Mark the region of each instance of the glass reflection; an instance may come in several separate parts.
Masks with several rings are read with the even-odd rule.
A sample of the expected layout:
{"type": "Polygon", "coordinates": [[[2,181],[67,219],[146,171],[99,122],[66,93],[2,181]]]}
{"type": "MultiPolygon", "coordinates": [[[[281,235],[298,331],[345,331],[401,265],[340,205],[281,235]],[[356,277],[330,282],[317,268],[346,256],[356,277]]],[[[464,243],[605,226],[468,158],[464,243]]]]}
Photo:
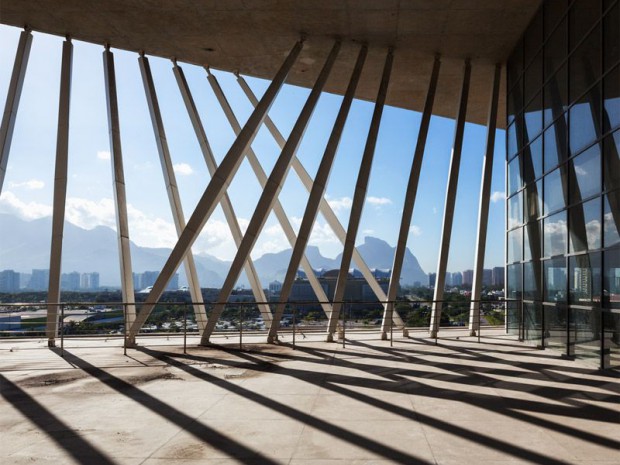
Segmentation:
{"type": "Polygon", "coordinates": [[[520,157],[515,157],[508,165],[508,192],[510,196],[519,189],[521,188],[522,182],[521,174],[520,157]]]}
{"type": "Polygon", "coordinates": [[[620,191],[615,191],[605,196],[603,217],[604,225],[604,247],[610,247],[620,244],[620,191]],[[615,204],[615,208],[612,209],[611,204],[615,204]]]}
{"type": "Polygon", "coordinates": [[[542,306],[539,304],[533,303],[524,303],[523,306],[524,334],[524,340],[540,340],[542,335],[542,306]]]}
{"type": "Polygon", "coordinates": [[[593,365],[598,361],[600,348],[600,317],[598,312],[590,310],[572,308],[570,311],[571,327],[571,342],[573,345],[575,357],[584,360],[588,360],[592,361],[593,365]]]}
{"type": "Polygon", "coordinates": [[[592,200],[576,206],[569,209],[570,229],[570,252],[577,252],[597,249],[601,247],[601,226],[600,215],[601,209],[600,198],[596,198],[592,200]]]}
{"type": "Polygon", "coordinates": [[[566,254],[567,233],[566,210],[543,219],[543,237],[544,244],[543,248],[544,256],[548,257],[566,254]]]}
{"type": "Polygon", "coordinates": [[[601,277],[601,257],[600,253],[586,254],[569,257],[569,288],[570,302],[577,304],[589,304],[600,301],[601,277]]]}
{"type": "Polygon", "coordinates": [[[565,195],[565,187],[564,178],[561,174],[561,169],[557,169],[544,177],[544,213],[547,214],[565,207],[566,206],[565,195]]]}
{"type": "Polygon", "coordinates": [[[570,103],[576,100],[594,84],[596,80],[600,78],[601,60],[601,54],[592,52],[601,50],[600,25],[595,28],[579,46],[569,58],[569,66],[571,79],[570,90],[570,103]]]}
{"type": "Polygon", "coordinates": [[[596,140],[599,134],[595,125],[594,114],[594,109],[591,105],[589,99],[589,94],[586,94],[581,100],[570,109],[569,114],[570,129],[569,132],[571,154],[576,154],[596,140]]]}
{"type": "Polygon", "coordinates": [[[527,137],[531,140],[541,133],[543,125],[542,98],[542,93],[539,93],[527,106],[524,113],[525,127],[527,131],[527,137]]]}
{"type": "Polygon", "coordinates": [[[604,71],[610,69],[613,65],[617,64],[620,57],[620,4],[617,3],[613,9],[606,14],[604,21],[604,71]]]}
{"type": "Polygon", "coordinates": [[[565,63],[547,83],[544,88],[544,126],[547,127],[563,113],[568,109],[568,75],[567,71],[568,67],[565,63]]]}
{"type": "Polygon", "coordinates": [[[544,334],[545,340],[544,345],[549,348],[562,350],[565,348],[567,341],[567,308],[563,305],[543,305],[544,317],[544,324],[545,330],[544,334]]]}
{"type": "Polygon", "coordinates": [[[595,144],[580,155],[572,159],[569,165],[571,169],[570,203],[575,203],[592,196],[600,193],[601,189],[601,175],[600,152],[599,145],[595,144]]]}
{"type": "Polygon", "coordinates": [[[508,229],[512,229],[522,224],[523,207],[522,204],[522,192],[520,192],[508,199],[508,229]]]}
{"type": "Polygon", "coordinates": [[[559,130],[564,126],[565,129],[564,120],[561,121],[553,125],[546,130],[544,134],[544,171],[547,172],[557,166],[568,157],[565,151],[566,147],[566,141],[559,130]]]}
{"type": "Polygon", "coordinates": [[[620,130],[608,136],[603,140],[604,154],[604,184],[606,190],[610,190],[620,188],[620,130]]]}
{"type": "Polygon", "coordinates": [[[539,180],[538,182],[530,184],[525,188],[525,221],[529,221],[537,219],[542,213],[542,180],[539,180]]]}
{"type": "Polygon", "coordinates": [[[508,262],[511,263],[517,262],[522,260],[522,228],[508,232],[508,262]]]}
{"type": "Polygon", "coordinates": [[[554,302],[562,302],[566,301],[567,274],[566,271],[566,259],[563,257],[557,257],[543,262],[543,297],[545,301],[554,302]]]}
{"type": "Polygon", "coordinates": [[[523,266],[523,298],[526,300],[530,300],[539,301],[541,298],[541,281],[540,262],[537,261],[525,263],[523,266]]]}
{"type": "Polygon", "coordinates": [[[542,176],[543,150],[542,141],[542,137],[538,137],[523,153],[523,166],[524,182],[527,184],[542,176]]]}
{"type": "Polygon", "coordinates": [[[604,132],[607,132],[620,126],[620,67],[617,67],[604,78],[604,109],[605,113],[603,121],[604,121],[604,132]]]}
{"type": "Polygon", "coordinates": [[[507,281],[506,290],[508,298],[521,299],[522,285],[521,264],[507,265],[507,281]]]}
{"type": "Polygon", "coordinates": [[[523,261],[533,260],[539,260],[541,256],[540,222],[533,221],[535,222],[528,223],[524,228],[524,246],[523,261]]]}
{"type": "Polygon", "coordinates": [[[620,308],[620,249],[613,249],[605,252],[604,259],[604,266],[605,264],[604,275],[603,289],[604,295],[604,306],[607,308],[620,308]]]}

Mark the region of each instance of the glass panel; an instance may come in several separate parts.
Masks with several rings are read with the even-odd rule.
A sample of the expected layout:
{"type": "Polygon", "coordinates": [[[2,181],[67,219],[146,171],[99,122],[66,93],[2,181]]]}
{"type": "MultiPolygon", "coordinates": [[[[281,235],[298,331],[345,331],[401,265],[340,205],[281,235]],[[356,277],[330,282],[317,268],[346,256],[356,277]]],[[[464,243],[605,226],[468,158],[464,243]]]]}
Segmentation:
{"type": "Polygon", "coordinates": [[[521,145],[518,140],[517,135],[517,124],[515,123],[508,127],[507,132],[507,159],[510,160],[513,156],[517,154],[521,147],[521,145]]]}
{"type": "Polygon", "coordinates": [[[599,145],[595,144],[580,155],[574,158],[569,162],[570,176],[570,203],[576,203],[594,195],[600,194],[601,190],[601,173],[600,152],[599,145]]]}
{"type": "Polygon", "coordinates": [[[554,73],[567,57],[567,52],[568,48],[567,44],[568,40],[567,20],[566,18],[562,20],[557,29],[554,30],[545,45],[544,51],[545,71],[545,77],[549,76],[554,73]]]}
{"type": "MultiPolygon", "coordinates": [[[[600,17],[601,13],[600,8],[600,1],[596,0],[576,0],[572,5],[569,13],[570,21],[570,44],[572,50],[586,34],[600,17]]],[[[595,49],[600,51],[600,45],[595,49]]]]}
{"type": "Polygon", "coordinates": [[[542,112],[542,93],[539,93],[526,107],[524,115],[525,125],[527,132],[527,138],[532,141],[536,136],[542,132],[543,121],[542,112]]]}
{"type": "Polygon", "coordinates": [[[524,334],[524,340],[541,340],[542,332],[542,306],[539,304],[524,303],[523,306],[524,334]]]}
{"type": "Polygon", "coordinates": [[[543,69],[542,65],[543,61],[543,55],[541,50],[534,59],[525,71],[524,80],[524,101],[526,105],[541,89],[543,82],[543,69]]]}
{"type": "Polygon", "coordinates": [[[616,4],[616,6],[606,14],[604,21],[604,71],[608,70],[620,60],[620,53],[620,4],[616,4]]]}
{"type": "Polygon", "coordinates": [[[541,46],[543,41],[543,20],[542,7],[538,10],[524,34],[524,62],[526,67],[537,53],[541,46]]]}
{"type": "Polygon", "coordinates": [[[533,262],[524,263],[523,290],[523,298],[526,300],[532,300],[539,301],[541,298],[541,294],[540,290],[541,286],[541,282],[540,261],[535,261],[533,262]]]}
{"type": "Polygon", "coordinates": [[[522,39],[517,44],[508,61],[507,73],[508,85],[508,89],[511,90],[516,83],[520,77],[523,70],[523,52],[522,39]]]}
{"type": "Polygon", "coordinates": [[[508,229],[512,229],[522,224],[523,209],[522,198],[522,192],[519,193],[508,199],[508,229]]]}
{"type": "Polygon", "coordinates": [[[554,34],[553,29],[557,24],[559,20],[565,17],[566,12],[568,4],[567,0],[553,0],[555,1],[545,2],[544,7],[544,28],[546,38],[550,34],[554,34]]]}
{"type": "Polygon", "coordinates": [[[544,179],[544,215],[565,207],[565,190],[566,192],[564,178],[561,174],[561,168],[546,175],[544,179]]]}
{"type": "Polygon", "coordinates": [[[566,111],[568,107],[568,89],[567,66],[565,63],[557,72],[546,84],[544,90],[544,126],[546,127],[559,117],[562,113],[566,111]]]}
{"type": "Polygon", "coordinates": [[[575,51],[569,58],[569,71],[571,79],[570,90],[570,102],[574,102],[577,99],[600,78],[601,60],[601,54],[597,51],[601,50],[601,46],[600,27],[597,27],[575,51]]]}
{"type": "Polygon", "coordinates": [[[604,252],[604,278],[603,287],[604,297],[603,306],[606,308],[620,308],[620,249],[613,249],[604,252]]]}
{"type": "Polygon", "coordinates": [[[603,119],[604,125],[604,132],[607,132],[620,126],[620,67],[617,67],[604,78],[604,108],[605,114],[603,119]]]}
{"type": "Polygon", "coordinates": [[[565,137],[566,127],[564,119],[560,119],[546,130],[544,134],[544,171],[546,172],[554,168],[564,160],[567,158],[566,149],[566,139],[565,137]]]}
{"type": "Polygon", "coordinates": [[[566,253],[567,232],[566,211],[561,212],[544,219],[543,226],[543,239],[544,245],[543,254],[547,257],[559,255],[566,253]]]}
{"type": "Polygon", "coordinates": [[[522,287],[521,264],[507,265],[507,281],[506,292],[508,298],[517,299],[521,299],[522,287]]]}
{"type": "Polygon", "coordinates": [[[596,198],[592,200],[576,206],[569,209],[570,233],[570,252],[577,252],[597,249],[601,247],[601,226],[600,215],[601,209],[600,198],[596,198]]]}
{"type": "Polygon", "coordinates": [[[603,142],[604,152],[604,174],[603,174],[605,190],[610,190],[620,188],[620,131],[616,131],[605,138],[603,142]]]}
{"type": "Polygon", "coordinates": [[[604,350],[603,359],[603,369],[616,368],[620,367],[620,313],[603,312],[604,329],[603,338],[604,338],[603,343],[604,350]]]}
{"type": "Polygon", "coordinates": [[[591,105],[589,99],[591,95],[599,93],[596,88],[594,91],[588,93],[577,103],[570,109],[570,115],[569,119],[570,127],[570,146],[571,154],[576,154],[596,140],[600,135],[596,128],[594,117],[595,106],[591,105]]]}
{"type": "Polygon", "coordinates": [[[603,217],[604,219],[604,246],[609,247],[620,244],[620,191],[614,191],[605,196],[603,217]],[[611,204],[615,205],[614,209],[611,208],[611,204]]]}
{"type": "Polygon", "coordinates": [[[528,223],[524,228],[524,254],[523,261],[533,260],[539,260],[542,254],[541,251],[541,232],[540,228],[541,222],[535,222],[528,223]]]}
{"type": "Polygon", "coordinates": [[[557,257],[543,262],[543,300],[551,302],[566,302],[566,296],[567,278],[566,269],[566,257],[557,257]]]}
{"type": "Polygon", "coordinates": [[[544,313],[545,341],[545,347],[564,351],[567,343],[567,315],[568,309],[563,305],[552,306],[548,305],[544,305],[543,308],[544,313]]]}
{"type": "Polygon", "coordinates": [[[598,361],[600,356],[600,313],[597,311],[578,309],[571,309],[570,313],[571,323],[571,332],[570,337],[573,347],[573,353],[576,358],[590,361],[594,366],[598,365],[598,361]]]}
{"type": "Polygon", "coordinates": [[[529,221],[537,219],[542,213],[542,181],[538,181],[538,182],[528,185],[525,190],[525,221],[529,221]]]}
{"type": "Polygon", "coordinates": [[[601,258],[600,253],[595,253],[569,257],[569,284],[570,302],[576,304],[587,305],[600,302],[601,278],[601,258]]]}
{"type": "Polygon", "coordinates": [[[508,165],[508,194],[511,195],[519,189],[521,188],[522,183],[521,176],[520,161],[520,157],[515,157],[508,165]]]}
{"type": "Polygon", "coordinates": [[[527,184],[542,176],[543,149],[542,144],[542,137],[538,137],[523,153],[523,167],[525,184],[527,184]]]}
{"type": "Polygon", "coordinates": [[[508,232],[508,263],[518,262],[522,260],[522,229],[521,228],[508,232]]]}
{"type": "Polygon", "coordinates": [[[506,326],[507,334],[514,335],[520,335],[521,307],[520,303],[516,301],[505,301],[506,313],[506,326]]]}

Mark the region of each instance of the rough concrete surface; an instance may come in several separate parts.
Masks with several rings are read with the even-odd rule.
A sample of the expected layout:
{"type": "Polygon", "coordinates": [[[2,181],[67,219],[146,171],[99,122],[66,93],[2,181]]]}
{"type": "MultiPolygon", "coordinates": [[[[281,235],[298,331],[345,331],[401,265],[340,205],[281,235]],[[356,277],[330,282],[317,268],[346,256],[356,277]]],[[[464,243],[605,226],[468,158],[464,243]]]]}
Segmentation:
{"type": "Polygon", "coordinates": [[[214,338],[222,346],[196,347],[197,338],[190,338],[187,353],[183,354],[181,338],[152,337],[139,339],[140,346],[124,355],[120,339],[65,339],[63,358],[60,349],[46,349],[44,339],[0,340],[0,464],[52,463],[105,464],[456,464],[620,464],[620,388],[616,372],[601,372],[580,362],[562,360],[555,352],[537,350],[497,331],[487,330],[480,342],[458,331],[444,331],[437,346],[421,332],[389,342],[379,340],[378,333],[349,333],[345,349],[341,344],[321,342],[318,335],[301,338],[293,351],[289,334],[279,346],[260,344],[263,337],[248,336],[242,352],[233,338],[214,338]]]}

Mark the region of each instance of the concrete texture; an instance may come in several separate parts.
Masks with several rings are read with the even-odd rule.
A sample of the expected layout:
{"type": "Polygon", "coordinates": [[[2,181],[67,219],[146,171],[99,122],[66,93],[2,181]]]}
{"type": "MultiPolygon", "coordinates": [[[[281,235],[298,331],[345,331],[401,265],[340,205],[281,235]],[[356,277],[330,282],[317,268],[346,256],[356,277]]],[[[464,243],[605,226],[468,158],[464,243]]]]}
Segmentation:
{"type": "MultiPolygon", "coordinates": [[[[455,118],[463,59],[468,56],[474,60],[468,121],[484,124],[489,102],[494,63],[504,62],[538,7],[541,0],[303,0],[212,0],[208,1],[170,0],[163,1],[87,0],[1,0],[0,5],[0,22],[19,27],[27,25],[35,30],[60,35],[70,34],[76,39],[102,44],[108,42],[114,47],[164,57],[176,57],[181,61],[271,79],[292,46],[302,33],[308,37],[307,44],[288,80],[292,84],[311,87],[330,48],[334,37],[339,36],[345,42],[338,64],[327,86],[326,91],[343,94],[355,62],[359,42],[366,41],[370,46],[366,67],[356,97],[368,100],[375,98],[387,45],[396,47],[393,78],[386,104],[422,111],[434,55],[441,52],[443,61],[434,114],[455,118]]],[[[505,106],[503,98],[499,109],[500,125],[504,123],[505,106]]]]}
{"type": "Polygon", "coordinates": [[[485,330],[480,345],[464,331],[443,331],[437,347],[420,332],[407,339],[380,341],[378,332],[351,332],[346,346],[319,342],[319,334],[300,338],[297,348],[249,344],[239,352],[233,337],[212,339],[228,345],[217,348],[190,347],[184,356],[181,338],[152,337],[139,339],[140,347],[124,356],[119,339],[66,339],[63,359],[58,349],[46,349],[44,340],[0,340],[0,429],[2,436],[0,463],[159,464],[456,464],[620,464],[620,386],[613,373],[602,373],[578,362],[564,361],[552,352],[536,350],[494,330],[485,330]]]}

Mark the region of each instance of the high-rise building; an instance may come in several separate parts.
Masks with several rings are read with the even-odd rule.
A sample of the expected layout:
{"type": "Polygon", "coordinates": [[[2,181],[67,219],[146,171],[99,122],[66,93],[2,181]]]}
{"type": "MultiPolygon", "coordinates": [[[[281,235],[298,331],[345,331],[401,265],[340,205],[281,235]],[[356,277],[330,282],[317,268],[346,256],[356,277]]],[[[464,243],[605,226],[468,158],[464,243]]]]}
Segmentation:
{"type": "Polygon", "coordinates": [[[429,287],[434,288],[434,287],[436,283],[436,278],[437,274],[435,273],[428,273],[428,277],[429,281],[428,283],[429,287]]]}
{"type": "Polygon", "coordinates": [[[33,269],[28,287],[30,290],[37,291],[45,291],[48,289],[49,281],[49,269],[33,269]]]}
{"type": "Polygon", "coordinates": [[[453,286],[462,286],[463,284],[463,274],[460,272],[453,272],[452,275],[452,280],[453,286]]]}
{"type": "Polygon", "coordinates": [[[80,288],[83,290],[95,290],[99,289],[99,282],[100,276],[98,272],[93,272],[89,273],[82,273],[80,280],[80,288]]]}
{"type": "Polygon", "coordinates": [[[471,287],[473,283],[473,270],[469,269],[462,272],[462,285],[467,287],[471,287]]]}
{"type": "Polygon", "coordinates": [[[494,267],[492,271],[492,285],[497,287],[505,285],[504,284],[504,276],[505,268],[503,267],[494,267]]]}
{"type": "Polygon", "coordinates": [[[80,273],[76,272],[69,273],[63,273],[61,276],[61,290],[70,291],[75,291],[79,290],[81,286],[80,273]]]}
{"type": "Polygon", "coordinates": [[[492,269],[483,269],[482,281],[482,285],[485,286],[491,286],[492,284],[492,273],[493,275],[492,269]]]}
{"type": "Polygon", "coordinates": [[[0,272],[0,292],[4,292],[8,293],[15,292],[19,291],[20,287],[20,274],[12,270],[4,270],[0,272]]]}

